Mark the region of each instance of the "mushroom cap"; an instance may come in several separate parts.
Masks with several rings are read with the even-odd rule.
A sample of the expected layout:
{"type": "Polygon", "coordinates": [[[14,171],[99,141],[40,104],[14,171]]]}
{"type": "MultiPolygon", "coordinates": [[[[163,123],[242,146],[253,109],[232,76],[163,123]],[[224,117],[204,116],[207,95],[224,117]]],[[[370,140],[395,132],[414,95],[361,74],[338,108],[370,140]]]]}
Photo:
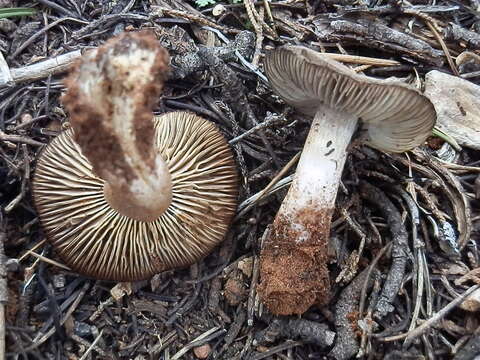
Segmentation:
{"type": "Polygon", "coordinates": [[[386,80],[379,80],[358,74],[342,64],[326,57],[319,53],[305,47],[286,45],[271,51],[266,55],[264,63],[265,70],[272,87],[286,102],[305,114],[314,116],[319,106],[323,105],[354,114],[362,120],[366,132],[364,141],[370,146],[384,151],[403,152],[422,144],[430,134],[436,120],[435,110],[431,102],[417,90],[403,83],[386,80]]]}
{"type": "Polygon", "coordinates": [[[91,165],[73,139],[74,129],[69,129],[58,136],[44,149],[38,160],[33,181],[33,194],[36,207],[47,238],[63,261],[76,271],[85,275],[103,280],[132,281],[146,279],[159,272],[190,265],[206,255],[223,239],[235,212],[237,203],[238,183],[236,168],[232,153],[225,139],[214,124],[194,114],[183,112],[172,112],[155,117],[156,145],[160,154],[166,160],[172,179],[172,203],[156,221],[146,222],[134,220],[120,214],[107,203],[104,196],[104,181],[93,175],[91,165]]]}

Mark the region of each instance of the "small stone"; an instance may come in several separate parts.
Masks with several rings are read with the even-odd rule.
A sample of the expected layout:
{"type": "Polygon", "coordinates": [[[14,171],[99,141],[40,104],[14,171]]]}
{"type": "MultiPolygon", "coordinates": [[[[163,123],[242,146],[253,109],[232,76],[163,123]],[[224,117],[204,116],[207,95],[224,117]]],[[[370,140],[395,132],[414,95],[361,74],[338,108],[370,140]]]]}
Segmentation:
{"type": "Polygon", "coordinates": [[[9,258],[8,260],[7,258],[5,265],[7,269],[8,272],[14,272],[18,271],[20,267],[20,263],[18,259],[14,258],[9,258]]]}
{"type": "Polygon", "coordinates": [[[460,306],[460,308],[469,312],[476,312],[480,311],[480,289],[478,289],[472,293],[464,300],[460,306]]]}
{"type": "Polygon", "coordinates": [[[252,276],[253,266],[253,257],[249,257],[239,261],[237,266],[240,271],[242,271],[243,274],[249,278],[252,276]]]}
{"type": "Polygon", "coordinates": [[[132,293],[132,283],[130,282],[118,282],[110,291],[110,293],[112,297],[115,301],[119,301],[120,300],[126,295],[131,295],[132,293]]]}
{"type": "Polygon", "coordinates": [[[226,10],[225,6],[221,4],[216,4],[212,10],[212,15],[216,17],[217,17],[223,14],[226,10]]]}
{"type": "Polygon", "coordinates": [[[65,276],[62,274],[58,274],[53,276],[53,284],[56,289],[60,289],[65,287],[66,281],[65,276]]]}
{"type": "Polygon", "coordinates": [[[76,335],[81,337],[84,338],[92,335],[92,330],[90,325],[84,322],[75,321],[73,330],[76,335]]]}
{"type": "Polygon", "coordinates": [[[480,151],[480,87],[469,81],[464,79],[437,71],[431,71],[426,75],[425,84],[425,95],[432,101],[437,113],[437,127],[452,137],[461,145],[475,149],[480,151]]]}
{"type": "Polygon", "coordinates": [[[114,27],[113,36],[116,36],[123,32],[125,29],[125,24],[123,23],[119,23],[114,27]]]}
{"type": "Polygon", "coordinates": [[[197,359],[205,359],[210,355],[211,349],[211,347],[208,343],[194,348],[193,347],[193,352],[197,359]]]}
{"type": "Polygon", "coordinates": [[[31,122],[31,121],[33,118],[31,114],[29,113],[25,113],[21,115],[20,121],[22,124],[25,123],[31,122]]]}

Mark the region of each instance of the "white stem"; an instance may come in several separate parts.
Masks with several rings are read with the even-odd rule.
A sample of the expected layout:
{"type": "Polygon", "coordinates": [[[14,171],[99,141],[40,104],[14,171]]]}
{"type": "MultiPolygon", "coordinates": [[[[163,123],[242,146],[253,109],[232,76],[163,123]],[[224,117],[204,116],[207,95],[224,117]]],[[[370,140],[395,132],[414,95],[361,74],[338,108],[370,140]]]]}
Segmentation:
{"type": "Polygon", "coordinates": [[[72,125],[75,131],[75,139],[92,165],[94,173],[106,182],[104,191],[107,202],[121,214],[140,221],[152,221],[158,218],[170,205],[172,197],[172,184],[168,167],[155,145],[156,138],[153,120],[152,109],[158,98],[168,71],[168,52],[161,48],[153,35],[145,33],[125,33],[110,40],[101,47],[85,54],[76,69],[66,81],[69,90],[63,100],[70,113],[72,125]]]}
{"type": "Polygon", "coordinates": [[[295,176],[287,195],[280,208],[277,217],[285,217],[290,220],[292,230],[298,231],[298,236],[294,241],[302,242],[311,240],[311,234],[308,229],[304,229],[302,222],[297,214],[304,213],[306,209],[318,210],[325,209],[333,209],[347,154],[346,149],[356,128],[358,118],[348,113],[333,110],[326,106],[321,106],[316,113],[296,170],[295,176]]]}
{"type": "Polygon", "coordinates": [[[104,191],[105,196],[110,205],[120,213],[131,218],[142,221],[153,221],[163,214],[170,204],[172,199],[172,187],[171,176],[167,165],[160,154],[155,151],[154,164],[153,169],[140,157],[136,148],[129,146],[131,138],[125,135],[119,138],[122,145],[123,155],[127,163],[132,170],[130,174],[131,178],[128,182],[123,178],[110,173],[104,172],[104,180],[106,180],[104,191]]]}
{"type": "Polygon", "coordinates": [[[302,314],[315,303],[324,304],[329,301],[330,285],[327,266],[328,256],[328,246],[331,218],[335,204],[336,196],[346,157],[346,149],[355,130],[358,119],[353,115],[321,106],[316,113],[299,162],[293,182],[275,218],[270,235],[263,244],[260,269],[262,280],[259,288],[263,301],[272,313],[281,315],[302,314]]]}
{"type": "Polygon", "coordinates": [[[116,141],[118,153],[106,154],[109,158],[104,160],[117,164],[111,170],[106,167],[99,171],[106,183],[105,188],[106,198],[112,207],[121,213],[131,218],[146,221],[152,221],[158,218],[170,205],[172,197],[172,190],[171,177],[167,165],[155,146],[155,132],[153,124],[153,115],[148,108],[142,109],[146,95],[141,91],[154,80],[153,76],[149,71],[155,64],[158,55],[153,51],[137,48],[134,43],[129,51],[109,57],[109,61],[106,70],[109,78],[113,79],[109,101],[111,105],[112,116],[104,118],[103,125],[109,129],[112,141],[116,141]],[[124,176],[119,176],[120,167],[124,176]]]}

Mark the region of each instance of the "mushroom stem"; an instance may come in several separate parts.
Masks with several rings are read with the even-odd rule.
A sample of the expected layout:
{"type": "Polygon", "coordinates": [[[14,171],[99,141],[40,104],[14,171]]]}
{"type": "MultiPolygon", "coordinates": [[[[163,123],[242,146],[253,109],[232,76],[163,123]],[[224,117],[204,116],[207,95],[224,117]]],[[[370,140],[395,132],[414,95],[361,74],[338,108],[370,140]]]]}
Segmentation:
{"type": "Polygon", "coordinates": [[[271,311],[277,314],[301,314],[315,303],[327,304],[330,286],[327,266],[328,246],[331,218],[334,208],[338,188],[347,154],[346,149],[356,128],[358,116],[336,110],[322,104],[317,110],[298,165],[294,179],[273,223],[271,234],[263,246],[261,258],[261,272],[263,276],[261,286],[263,300],[271,311]]]}
{"type": "MultiPolygon", "coordinates": [[[[121,148],[121,156],[124,156],[126,169],[130,178],[128,180],[124,178],[108,172],[105,172],[103,177],[106,182],[104,186],[104,192],[107,202],[116,210],[123,215],[136,220],[145,221],[153,221],[160,217],[169,206],[172,200],[172,187],[171,176],[168,167],[163,158],[153,145],[146,154],[141,154],[138,148],[134,145],[136,140],[131,131],[126,130],[118,134],[118,142],[121,148]],[[145,159],[154,159],[153,165],[147,162],[145,159]]],[[[113,153],[98,163],[102,163],[106,161],[115,161],[120,154],[113,153]]],[[[134,124],[125,124],[123,125],[132,128],[134,124]]],[[[123,126],[112,128],[122,130],[123,126]]],[[[124,120],[130,120],[126,118],[124,120]]]]}
{"type": "Polygon", "coordinates": [[[155,134],[152,110],[159,96],[168,73],[169,54],[158,43],[154,36],[146,32],[125,33],[106,42],[103,46],[84,55],[66,82],[68,89],[63,101],[69,111],[75,139],[92,166],[94,174],[105,181],[104,193],[109,204],[121,214],[140,221],[152,221],[158,218],[170,205],[172,198],[172,187],[170,173],[166,164],[155,145],[155,134]]]}
{"type": "MultiPolygon", "coordinates": [[[[313,121],[297,167],[295,177],[286,198],[279,211],[278,216],[291,216],[307,208],[320,209],[334,209],[336,196],[347,154],[346,150],[356,128],[358,116],[332,109],[326,106],[321,106],[317,111],[313,121]]],[[[305,236],[298,237],[298,242],[308,241],[309,231],[305,229],[305,236]]],[[[299,217],[293,217],[292,226],[298,229],[302,223],[296,224],[293,220],[299,217]]]]}

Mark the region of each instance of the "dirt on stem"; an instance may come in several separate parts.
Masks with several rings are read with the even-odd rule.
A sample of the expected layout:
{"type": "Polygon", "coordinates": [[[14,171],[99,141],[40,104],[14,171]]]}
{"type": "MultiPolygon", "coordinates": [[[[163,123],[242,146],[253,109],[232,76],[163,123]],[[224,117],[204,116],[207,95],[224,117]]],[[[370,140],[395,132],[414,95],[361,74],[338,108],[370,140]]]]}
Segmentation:
{"type": "Polygon", "coordinates": [[[298,215],[297,225],[304,230],[294,229],[290,220],[282,216],[277,216],[274,222],[271,235],[266,240],[263,246],[261,258],[260,271],[263,276],[259,287],[259,291],[264,303],[273,314],[283,315],[292,314],[301,314],[314,304],[323,305],[328,303],[330,299],[330,284],[327,266],[328,256],[328,244],[330,225],[333,209],[317,209],[311,208],[302,210],[298,215]],[[302,236],[302,231],[308,231],[310,235],[308,240],[302,242],[298,241],[302,236]]]}

